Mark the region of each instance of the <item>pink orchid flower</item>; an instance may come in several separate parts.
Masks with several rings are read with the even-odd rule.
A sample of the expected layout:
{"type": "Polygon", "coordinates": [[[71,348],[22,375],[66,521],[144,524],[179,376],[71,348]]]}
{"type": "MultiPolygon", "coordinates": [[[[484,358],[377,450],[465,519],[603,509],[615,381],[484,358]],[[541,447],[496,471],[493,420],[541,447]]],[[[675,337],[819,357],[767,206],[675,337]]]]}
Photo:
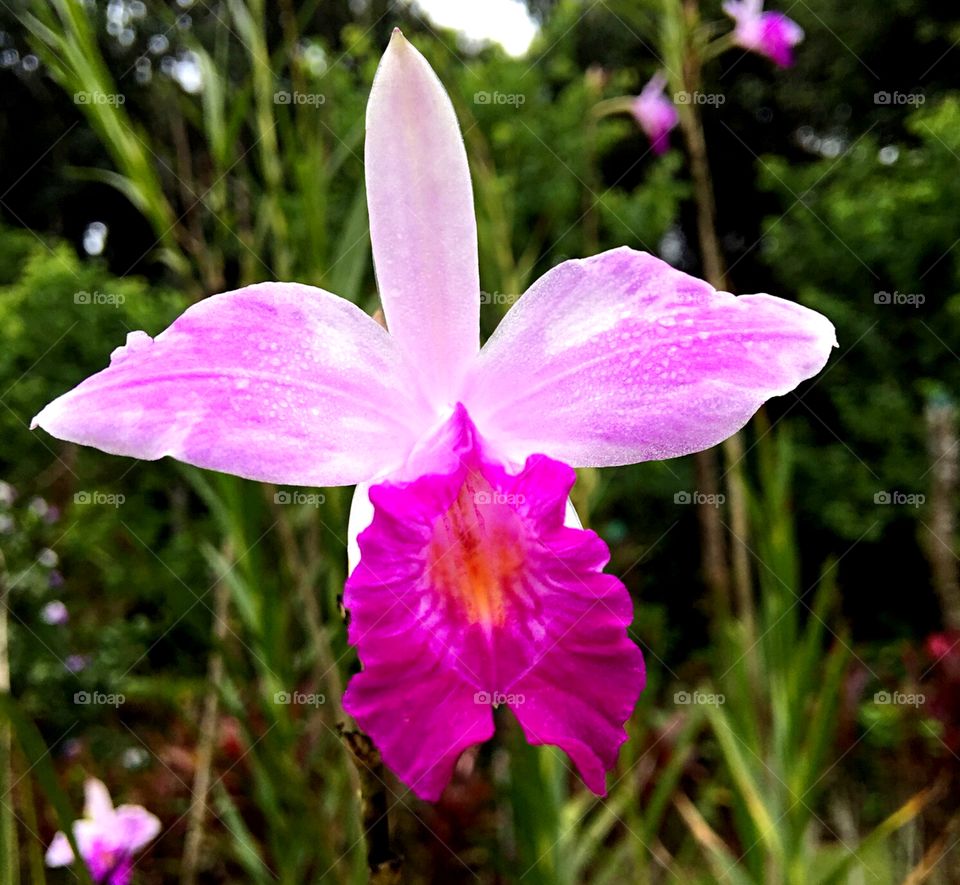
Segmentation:
{"type": "Polygon", "coordinates": [[[734,297],[629,247],[560,264],[531,286],[480,350],[477,231],[467,157],[452,103],[425,58],[396,31],[378,69],[367,109],[365,163],[373,257],[389,333],[350,302],[300,284],[262,283],[196,303],[154,340],[137,331],[113,354],[110,366],[47,406],[33,422],[61,438],[146,460],[166,456],[260,481],[318,486],[358,484],[350,517],[345,603],[351,614],[349,637],[364,665],[345,693],[344,706],[379,747],[386,764],[421,797],[434,801],[448,783],[461,750],[492,737],[497,704],[511,708],[532,744],[556,744],[570,755],[590,789],[602,794],[645,678],[641,652],[627,636],[633,605],[624,584],[602,571],[610,556],[600,537],[581,528],[568,499],[576,467],[619,465],[683,455],[714,445],[738,430],[769,397],[784,394],[822,369],[835,342],[831,322],[802,306],[764,294],[734,297]]]}
{"type": "MultiPolygon", "coordinates": [[[[73,833],[83,861],[89,869],[91,877],[97,885],[128,885],[133,875],[134,855],[156,837],[160,831],[160,820],[139,805],[122,805],[114,809],[108,790],[100,780],[90,778],[86,781],[84,818],[73,823],[73,833]]],[[[76,860],[67,836],[62,832],[57,832],[46,853],[46,864],[51,867],[68,866],[76,860]]]]}
{"type": "Polygon", "coordinates": [[[723,4],[723,10],[735,20],[734,42],[743,48],[763,55],[782,68],[790,67],[793,63],[793,48],[804,39],[804,31],[798,24],[781,12],[763,12],[763,0],[729,0],[723,4]]]}
{"type": "Polygon", "coordinates": [[[678,113],[673,103],[665,94],[667,79],[663,74],[655,74],[633,101],[632,111],[639,125],[650,141],[654,154],[664,154],[669,148],[669,133],[677,126],[679,119],[678,113]]]}

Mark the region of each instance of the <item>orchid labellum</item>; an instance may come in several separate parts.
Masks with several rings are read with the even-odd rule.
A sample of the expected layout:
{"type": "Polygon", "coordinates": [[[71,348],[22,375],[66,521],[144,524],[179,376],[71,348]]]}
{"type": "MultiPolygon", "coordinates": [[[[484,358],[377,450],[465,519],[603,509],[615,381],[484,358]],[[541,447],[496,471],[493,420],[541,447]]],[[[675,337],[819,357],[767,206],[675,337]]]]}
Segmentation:
{"type": "Polygon", "coordinates": [[[610,554],[597,534],[582,529],[568,500],[577,467],[618,465],[685,455],[716,444],[742,427],[762,403],[821,371],[835,342],[831,322],[807,308],[767,295],[732,296],[629,247],[559,264],[531,286],[480,349],[477,232],[466,152],[451,102],[425,58],[396,31],[377,71],[367,111],[365,159],[371,240],[379,290],[389,332],[352,304],[323,290],[292,283],[263,283],[206,299],[190,308],[155,340],[137,331],[113,355],[109,367],[45,407],[34,422],[60,438],[143,459],[172,458],[260,481],[316,486],[359,484],[350,519],[349,635],[363,666],[346,691],[344,706],[379,747],[385,762],[419,796],[434,801],[446,786],[461,751],[493,735],[495,704],[510,707],[531,743],[556,745],[568,753],[591,790],[602,793],[645,678],[641,653],[627,635],[633,604],[623,583],[602,571],[610,554]]]}

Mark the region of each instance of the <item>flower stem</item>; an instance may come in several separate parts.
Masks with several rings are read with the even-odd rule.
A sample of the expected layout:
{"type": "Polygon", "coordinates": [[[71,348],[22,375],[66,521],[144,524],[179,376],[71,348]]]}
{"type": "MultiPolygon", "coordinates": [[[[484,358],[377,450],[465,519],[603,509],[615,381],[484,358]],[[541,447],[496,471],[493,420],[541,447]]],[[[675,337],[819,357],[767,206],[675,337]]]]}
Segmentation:
{"type": "MultiPolygon", "coordinates": [[[[223,680],[224,666],[222,650],[228,627],[229,586],[225,578],[221,578],[215,586],[212,631],[213,645],[208,662],[208,685],[200,725],[200,732],[197,753],[197,762],[192,786],[187,828],[181,867],[181,885],[193,885],[196,879],[200,856],[210,784],[214,747],[216,739],[219,710],[219,695],[223,680]]],[[[232,547],[228,542],[223,545],[222,553],[225,561],[232,561],[232,547]]]]}
{"type": "MultiPolygon", "coordinates": [[[[0,810],[0,881],[7,883],[19,883],[19,869],[13,799],[9,794],[13,784],[12,729],[10,721],[5,718],[0,724],[0,796],[4,797],[0,810]]],[[[0,551],[0,693],[9,695],[10,691],[8,612],[9,590],[4,557],[0,551]]]]}
{"type": "Polygon", "coordinates": [[[956,523],[954,511],[959,470],[958,466],[957,409],[945,396],[939,396],[927,405],[925,412],[928,451],[931,462],[930,505],[930,522],[926,547],[933,577],[933,585],[939,599],[945,626],[953,630],[960,630],[960,582],[958,576],[955,550],[956,523]]]}
{"type": "Polygon", "coordinates": [[[599,118],[619,113],[632,113],[632,111],[635,99],[631,96],[623,96],[604,100],[597,103],[591,108],[591,116],[594,118],[599,118]]]}
{"type": "Polygon", "coordinates": [[[360,789],[362,824],[367,846],[367,860],[371,885],[400,885],[402,868],[401,860],[393,851],[390,844],[389,811],[385,770],[379,753],[368,736],[354,728],[343,725],[340,730],[342,740],[355,764],[361,783],[360,789]]]}
{"type": "MultiPolygon", "coordinates": [[[[680,123],[689,155],[692,181],[697,212],[698,236],[705,279],[718,290],[729,291],[726,265],[717,233],[715,197],[699,106],[693,103],[678,106],[680,123]]],[[[731,523],[730,527],[733,588],[737,599],[738,613],[745,627],[748,642],[752,643],[756,633],[749,556],[749,528],[747,498],[743,464],[745,454],[742,436],[738,433],[722,443],[727,467],[722,478],[726,479],[730,507],[731,523]]],[[[682,89],[693,94],[701,90],[703,61],[699,45],[692,44],[687,36],[681,53],[682,89]]],[[[688,35],[695,31],[699,15],[697,0],[684,0],[681,16],[685,25],[681,32],[688,35]]]]}
{"type": "MultiPolygon", "coordinates": [[[[713,599],[712,616],[716,624],[722,624],[731,615],[730,598],[730,578],[725,546],[723,524],[717,508],[709,504],[699,503],[696,507],[700,530],[704,576],[713,599]]],[[[693,455],[697,489],[703,494],[705,500],[717,500],[716,496],[719,492],[719,479],[715,456],[712,448],[693,455]]]]}
{"type": "MultiPolygon", "coordinates": [[[[39,827],[32,781],[30,777],[23,777],[20,782],[22,791],[21,805],[24,817],[24,825],[30,833],[39,833],[39,827]]],[[[33,885],[46,885],[47,880],[44,859],[43,845],[36,839],[31,839],[27,849],[30,874],[33,885]]],[[[18,755],[18,760],[23,761],[23,755],[21,751],[18,755]]],[[[13,804],[11,795],[10,799],[11,809],[13,804]]]]}

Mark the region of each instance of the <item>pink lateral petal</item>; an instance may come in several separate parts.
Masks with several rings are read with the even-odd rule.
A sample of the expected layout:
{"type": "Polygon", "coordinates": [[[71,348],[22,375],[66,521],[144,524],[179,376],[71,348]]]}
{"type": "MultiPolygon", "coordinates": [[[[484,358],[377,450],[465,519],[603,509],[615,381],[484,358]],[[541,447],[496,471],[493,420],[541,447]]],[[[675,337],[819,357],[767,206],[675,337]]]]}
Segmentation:
{"type": "Polygon", "coordinates": [[[513,307],[484,348],[467,384],[464,401],[486,440],[516,461],[536,451],[577,466],[608,466],[675,457],[708,448],[738,431],[768,398],[785,394],[823,368],[835,343],[834,327],[825,317],[798,304],[763,294],[736,297],[676,270],[654,256],[621,247],[587,259],[563,262],[538,280],[513,307]]]}
{"type": "Polygon", "coordinates": [[[132,854],[137,852],[157,837],[161,829],[161,824],[158,818],[140,805],[121,805],[116,810],[114,818],[114,838],[116,844],[132,854]]]}
{"type": "Polygon", "coordinates": [[[45,856],[45,864],[50,867],[57,867],[70,865],[74,860],[74,855],[68,839],[64,833],[61,831],[56,833],[47,850],[45,856]]]}
{"type": "MultiPolygon", "coordinates": [[[[351,615],[349,636],[365,668],[351,682],[343,703],[377,744],[387,765],[421,797],[435,800],[448,781],[460,751],[492,734],[491,705],[510,704],[533,743],[552,742],[569,752],[591,789],[603,792],[603,772],[614,764],[618,748],[626,737],[623,727],[644,684],[642,656],[625,631],[633,615],[629,593],[615,577],[601,574],[610,554],[596,533],[565,526],[574,470],[543,456],[535,456],[515,475],[490,459],[465,410],[459,405],[449,424],[436,434],[438,471],[410,481],[375,484],[368,491],[374,510],[373,523],[359,535],[360,560],[347,583],[344,602],[351,615]],[[549,712],[558,698],[564,703],[549,712]]],[[[425,464],[429,445],[420,452],[425,464]]]]}
{"type": "Polygon", "coordinates": [[[427,60],[396,30],[376,74],[367,109],[365,159],[371,241],[379,290],[389,330],[419,369],[423,381],[435,402],[450,405],[465,371],[479,349],[479,279],[476,220],[468,164],[460,128],[449,98],[427,60]]]}
{"type": "Polygon", "coordinates": [[[191,464],[261,481],[315,486],[353,484],[402,463],[413,444],[432,419],[393,339],[355,305],[322,290],[297,284],[263,283],[206,299],[191,307],[153,341],[143,332],[130,333],[126,345],[113,352],[110,366],[49,404],[33,421],[56,437],[111,452],[151,461],[168,455],[191,464]]]}

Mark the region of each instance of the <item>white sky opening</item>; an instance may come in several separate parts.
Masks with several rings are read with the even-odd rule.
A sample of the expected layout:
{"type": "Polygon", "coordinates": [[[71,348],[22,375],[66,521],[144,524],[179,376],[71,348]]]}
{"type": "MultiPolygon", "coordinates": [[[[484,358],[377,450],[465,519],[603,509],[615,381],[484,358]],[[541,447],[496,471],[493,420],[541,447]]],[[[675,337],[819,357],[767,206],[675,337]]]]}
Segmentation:
{"type": "Polygon", "coordinates": [[[538,30],[537,24],[530,16],[524,3],[519,0],[484,0],[478,3],[467,0],[412,0],[412,4],[419,8],[429,19],[439,26],[459,31],[470,41],[490,41],[500,43],[511,56],[523,56],[529,48],[538,30]]]}

